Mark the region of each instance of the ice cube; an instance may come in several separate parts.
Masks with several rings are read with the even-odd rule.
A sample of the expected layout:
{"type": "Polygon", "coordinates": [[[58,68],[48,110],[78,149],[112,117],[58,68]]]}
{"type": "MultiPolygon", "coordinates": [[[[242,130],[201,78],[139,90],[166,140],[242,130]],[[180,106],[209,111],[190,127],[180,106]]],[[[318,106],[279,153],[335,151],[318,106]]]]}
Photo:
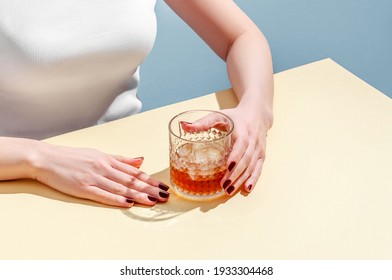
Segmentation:
{"type": "Polygon", "coordinates": [[[200,145],[194,145],[193,149],[194,161],[197,163],[202,163],[207,162],[208,158],[208,156],[207,151],[208,147],[200,145]]]}
{"type": "Polygon", "coordinates": [[[177,155],[179,158],[186,157],[184,158],[189,158],[192,152],[192,145],[191,143],[187,143],[181,146],[177,149],[177,155]]]}
{"type": "Polygon", "coordinates": [[[223,157],[223,151],[224,153],[223,147],[216,145],[210,145],[212,146],[208,146],[206,151],[207,153],[209,163],[210,162],[215,162],[221,160],[223,157]]]}
{"type": "Polygon", "coordinates": [[[187,163],[187,172],[189,176],[191,179],[192,180],[197,180],[199,172],[199,165],[195,163],[187,163]]]}

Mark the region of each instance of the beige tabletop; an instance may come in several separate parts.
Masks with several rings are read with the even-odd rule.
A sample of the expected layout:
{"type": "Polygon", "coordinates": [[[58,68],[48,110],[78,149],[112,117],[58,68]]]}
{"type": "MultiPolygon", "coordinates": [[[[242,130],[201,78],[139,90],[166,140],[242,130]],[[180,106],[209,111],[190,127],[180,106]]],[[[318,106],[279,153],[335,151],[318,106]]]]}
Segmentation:
{"type": "MultiPolygon", "coordinates": [[[[261,178],[251,194],[247,196],[239,193],[232,198],[203,203],[184,200],[173,194],[167,204],[158,204],[152,208],[135,206],[128,210],[108,207],[62,194],[34,181],[20,180],[0,183],[0,259],[392,259],[392,100],[379,92],[331,60],[327,59],[280,73],[275,75],[275,123],[268,136],[267,158],[261,178]]],[[[227,90],[146,112],[120,120],[48,139],[47,142],[64,145],[96,148],[109,153],[146,157],[142,170],[169,184],[167,123],[174,114],[190,109],[216,109],[235,106],[236,100],[232,92],[227,90]]]]}

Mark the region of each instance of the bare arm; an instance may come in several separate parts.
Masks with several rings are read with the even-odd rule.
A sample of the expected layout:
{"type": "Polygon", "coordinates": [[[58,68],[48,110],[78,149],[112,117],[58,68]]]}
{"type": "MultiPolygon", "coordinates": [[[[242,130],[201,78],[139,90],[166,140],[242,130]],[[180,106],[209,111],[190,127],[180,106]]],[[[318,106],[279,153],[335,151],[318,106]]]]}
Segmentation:
{"type": "Polygon", "coordinates": [[[39,142],[34,140],[4,137],[0,137],[0,180],[9,180],[23,178],[32,178],[33,176],[34,156],[36,152],[39,142]]]}
{"type": "Polygon", "coordinates": [[[244,99],[254,100],[258,100],[267,107],[272,107],[273,86],[272,71],[272,59],[268,43],[261,31],[258,28],[242,11],[232,0],[166,0],[169,6],[183,19],[189,24],[192,28],[211,48],[217,55],[227,62],[227,66],[228,74],[234,90],[241,101],[245,93],[254,91],[260,94],[250,94],[244,99]]]}
{"type": "Polygon", "coordinates": [[[158,201],[167,201],[169,195],[167,186],[139,170],[144,158],[129,158],[121,156],[111,155],[92,149],[66,147],[53,145],[40,141],[18,138],[0,137],[0,180],[7,180],[25,178],[35,179],[59,191],[77,197],[84,198],[105,204],[122,207],[130,207],[136,202],[147,205],[153,205],[158,201]]]}
{"type": "Polygon", "coordinates": [[[235,145],[227,163],[229,171],[222,180],[222,184],[226,191],[230,195],[243,184],[245,191],[251,191],[261,173],[261,169],[265,158],[266,134],[268,130],[272,125],[273,75],[271,52],[267,41],[262,33],[257,27],[241,10],[232,0],[166,0],[167,4],[186,22],[192,27],[195,31],[211,48],[217,55],[226,61],[228,74],[233,88],[239,100],[239,105],[233,110],[224,111],[232,117],[236,124],[235,139],[235,145]]]}

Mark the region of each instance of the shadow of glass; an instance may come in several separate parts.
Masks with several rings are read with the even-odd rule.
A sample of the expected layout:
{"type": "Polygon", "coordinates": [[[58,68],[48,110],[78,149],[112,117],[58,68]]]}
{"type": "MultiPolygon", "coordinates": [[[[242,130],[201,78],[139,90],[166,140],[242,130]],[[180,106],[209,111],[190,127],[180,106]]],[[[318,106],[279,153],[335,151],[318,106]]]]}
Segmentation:
{"type": "MultiPolygon", "coordinates": [[[[208,212],[224,203],[230,198],[226,196],[217,199],[205,201],[194,201],[183,198],[179,196],[170,188],[171,195],[169,200],[165,203],[158,203],[152,207],[149,207],[136,205],[129,209],[121,209],[122,213],[128,217],[134,219],[141,221],[156,222],[168,220],[175,218],[183,214],[198,208],[202,212],[208,212]]],[[[167,183],[170,187],[169,171],[169,167],[157,173],[151,175],[161,181],[167,183]]]]}

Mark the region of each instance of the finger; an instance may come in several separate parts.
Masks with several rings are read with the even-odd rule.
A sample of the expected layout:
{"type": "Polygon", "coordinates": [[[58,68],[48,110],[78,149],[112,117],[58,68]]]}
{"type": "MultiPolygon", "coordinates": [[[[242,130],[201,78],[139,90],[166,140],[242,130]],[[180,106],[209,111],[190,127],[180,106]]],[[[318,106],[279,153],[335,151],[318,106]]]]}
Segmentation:
{"type": "Polygon", "coordinates": [[[234,143],[231,151],[229,155],[226,163],[228,171],[231,172],[237,164],[241,159],[245,153],[249,144],[248,141],[244,140],[244,138],[238,138],[234,143]]]}
{"type": "Polygon", "coordinates": [[[107,205],[119,207],[129,208],[133,206],[135,202],[131,199],[118,195],[112,193],[98,187],[93,186],[89,186],[86,190],[86,192],[83,198],[84,198],[101,203],[107,205]]]}
{"type": "Polygon", "coordinates": [[[251,192],[256,184],[261,175],[262,169],[264,162],[264,158],[259,158],[261,159],[258,159],[257,163],[251,175],[248,179],[244,185],[244,190],[248,192],[251,192]]]}
{"type": "Polygon", "coordinates": [[[156,186],[157,185],[152,185],[132,175],[127,174],[123,172],[113,169],[113,171],[105,177],[125,187],[125,189],[121,187],[119,194],[129,197],[132,197],[136,199],[136,197],[132,196],[127,189],[131,189],[140,193],[145,194],[145,195],[137,197],[137,202],[142,202],[147,200],[153,201],[157,200],[158,201],[163,202],[167,201],[170,195],[168,191],[169,187],[167,186],[164,187],[163,184],[156,186]]]}
{"type": "Polygon", "coordinates": [[[257,159],[254,155],[254,150],[253,145],[248,147],[247,151],[232,171],[228,176],[223,182],[223,187],[228,195],[233,195],[236,191],[244,182],[251,174],[256,165],[257,159]]]}
{"type": "Polygon", "coordinates": [[[234,181],[242,172],[245,167],[245,165],[238,167],[238,165],[241,161],[245,154],[249,145],[249,143],[242,138],[235,141],[235,142],[232,149],[226,162],[227,170],[226,174],[225,175],[222,180],[222,185],[224,188],[227,187],[228,181],[230,177],[231,182],[235,182],[234,181]]]}
{"type": "Polygon", "coordinates": [[[142,157],[130,158],[118,155],[113,155],[113,159],[114,157],[116,160],[126,164],[131,165],[137,168],[140,168],[144,161],[144,157],[142,157]]]}
{"type": "Polygon", "coordinates": [[[258,162],[258,158],[254,156],[253,156],[250,162],[245,168],[244,170],[239,177],[235,180],[233,184],[226,189],[227,194],[231,195],[235,193],[253,173],[256,166],[258,162]]]}
{"type": "MultiPolygon", "coordinates": [[[[155,204],[158,200],[158,199],[148,194],[149,193],[140,192],[134,189],[130,188],[104,177],[101,177],[97,183],[97,187],[102,189],[110,193],[124,197],[130,199],[135,202],[142,204],[151,206],[155,204]]],[[[130,184],[136,185],[140,182],[135,177],[130,184]]]]}
{"type": "Polygon", "coordinates": [[[230,124],[221,116],[217,114],[210,114],[202,118],[191,123],[190,122],[180,121],[181,127],[185,132],[195,132],[206,131],[210,129],[211,128],[215,128],[222,131],[229,131],[230,127],[230,124]]]}
{"type": "Polygon", "coordinates": [[[160,189],[168,191],[169,187],[167,185],[152,177],[138,169],[123,162],[119,161],[113,161],[112,163],[112,167],[128,175],[131,175],[148,184],[149,185],[160,188],[160,189]]]}

